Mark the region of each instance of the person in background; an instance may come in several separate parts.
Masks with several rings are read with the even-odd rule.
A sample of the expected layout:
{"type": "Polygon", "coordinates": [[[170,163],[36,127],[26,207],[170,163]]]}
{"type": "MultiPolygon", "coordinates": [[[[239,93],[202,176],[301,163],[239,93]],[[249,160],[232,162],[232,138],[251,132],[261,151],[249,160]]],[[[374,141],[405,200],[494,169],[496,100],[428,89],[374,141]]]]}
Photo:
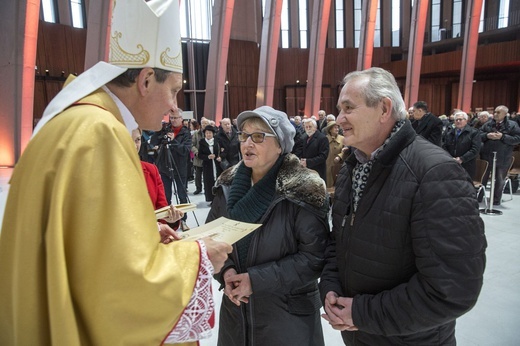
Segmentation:
{"type": "Polygon", "coordinates": [[[455,127],[449,127],[446,132],[443,142],[443,147],[454,159],[457,163],[461,164],[471,178],[474,177],[476,170],[476,160],[479,154],[482,143],[479,131],[471,127],[468,123],[468,115],[464,112],[460,111],[455,114],[455,127]]]}
{"type": "Polygon", "coordinates": [[[238,117],[239,136],[243,160],[220,176],[216,185],[216,195],[207,219],[207,223],[221,216],[239,221],[263,224],[259,228],[235,244],[233,253],[216,279],[220,282],[224,290],[220,314],[218,346],[269,345],[299,346],[304,345],[322,346],[324,342],[319,314],[320,305],[317,282],[322,269],[324,252],[329,236],[327,212],[328,202],[324,183],[317,173],[301,166],[297,157],[291,154],[295,130],[285,114],[266,105],[253,110],[242,112],[238,117]]]}
{"type": "Polygon", "coordinates": [[[334,186],[335,179],[341,165],[342,160],[338,157],[342,152],[344,146],[343,142],[344,138],[342,135],[339,135],[339,127],[335,121],[330,121],[325,129],[325,133],[329,144],[329,152],[326,163],[326,185],[328,189],[334,186]]]}
{"type": "MultiPolygon", "coordinates": [[[[162,178],[168,203],[175,204],[183,204],[188,202],[187,187],[188,180],[187,171],[187,166],[192,146],[190,130],[183,126],[182,109],[177,108],[171,111],[169,115],[169,123],[163,124],[161,131],[156,132],[150,141],[158,153],[156,163],[162,178]],[[173,200],[173,192],[176,191],[176,201],[173,200]],[[175,189],[172,185],[175,184],[175,189]]],[[[185,231],[190,229],[186,223],[187,214],[185,214],[181,222],[181,229],[185,231]]]]}
{"type": "Polygon", "coordinates": [[[344,164],[336,180],[334,202],[332,208],[332,238],[327,248],[326,263],[320,279],[320,291],[325,311],[324,317],[334,329],[340,331],[345,345],[455,345],[455,320],[475,305],[483,283],[486,241],[483,222],[480,217],[473,184],[461,165],[455,162],[445,151],[416,134],[406,116],[406,108],[396,81],[390,73],[380,68],[371,68],[367,70],[348,73],[337,104],[340,111],[337,122],[344,130],[345,142],[353,151],[344,164]],[[445,218],[447,209],[451,214],[445,218]]]}
{"type": "Polygon", "coordinates": [[[413,107],[409,107],[408,109],[407,116],[407,120],[408,118],[411,122],[415,121],[414,117],[413,114],[414,116],[414,111],[413,107]]]}
{"type": "Polygon", "coordinates": [[[206,201],[211,203],[213,200],[213,187],[217,178],[221,172],[220,165],[221,160],[220,153],[220,148],[218,143],[214,138],[216,130],[214,126],[208,125],[203,130],[204,137],[199,142],[198,157],[203,161],[203,170],[204,190],[206,201]]]}
{"type": "Polygon", "coordinates": [[[315,121],[316,119],[317,126],[317,130],[321,132],[326,126],[327,125],[326,112],[323,110],[319,110],[318,113],[318,119],[314,118],[315,121]]]}
{"type": "Polygon", "coordinates": [[[198,130],[192,134],[192,146],[191,151],[194,156],[194,158],[195,182],[196,189],[193,194],[197,195],[201,193],[203,188],[202,182],[203,170],[203,163],[202,159],[198,156],[199,150],[199,146],[200,140],[204,138],[204,134],[203,132],[206,126],[208,126],[209,122],[205,117],[202,117],[200,126],[198,130]]]}
{"type": "Polygon", "coordinates": [[[302,120],[301,116],[295,116],[294,119],[294,125],[297,133],[299,133],[303,135],[305,132],[304,128],[303,127],[302,120]]]}
{"type": "MultiPolygon", "coordinates": [[[[168,206],[161,177],[157,168],[154,164],[141,160],[141,164],[147,188],[150,198],[155,210],[168,206]]],[[[169,217],[157,221],[163,223],[168,223],[172,229],[177,230],[180,224],[179,220],[184,216],[184,213],[178,210],[172,205],[169,217]]],[[[142,131],[138,128],[133,130],[131,135],[137,150],[139,153],[142,143],[142,131]]],[[[161,235],[163,239],[167,239],[169,235],[165,232],[161,235]]],[[[172,239],[168,239],[167,243],[172,239]]]]}
{"type": "Polygon", "coordinates": [[[426,102],[422,101],[417,101],[413,106],[413,117],[415,121],[411,124],[416,132],[416,133],[436,145],[441,147],[442,132],[443,128],[443,124],[441,120],[434,115],[428,111],[428,106],[426,102]]]}
{"type": "Polygon", "coordinates": [[[486,111],[483,111],[479,113],[476,119],[473,123],[473,127],[476,129],[480,130],[480,129],[482,126],[493,118],[493,115],[486,111]]]}
{"type": "MultiPolygon", "coordinates": [[[[143,171],[148,191],[153,205],[155,210],[159,209],[170,204],[167,202],[161,177],[157,168],[155,165],[141,160],[141,164],[143,171]]],[[[132,138],[138,151],[140,150],[142,142],[142,131],[138,128],[132,131],[132,138]]]]}
{"type": "Polygon", "coordinates": [[[326,136],[322,132],[317,130],[317,125],[315,120],[311,119],[307,119],[303,122],[306,134],[301,137],[301,149],[294,153],[300,158],[302,166],[312,169],[318,172],[324,181],[326,181],[326,162],[329,151],[329,144],[326,136]]]}
{"type": "Polygon", "coordinates": [[[164,343],[193,343],[211,333],[214,304],[211,291],[211,275],[219,271],[231,249],[230,245],[207,238],[198,241],[168,242],[179,237],[167,224],[158,226],[131,131],[138,127],[150,130],[160,130],[164,115],[177,108],[177,95],[182,86],[182,66],[164,65],[159,58],[165,47],[181,55],[178,1],[156,1],[127,0],[118,1],[112,12],[111,23],[111,44],[110,63],[100,62],[77,77],[69,76],[62,91],[50,102],[12,174],[0,238],[0,345],[158,345],[164,343]],[[140,64],[125,52],[125,48],[135,47],[138,42],[150,55],[150,59],[140,64]],[[151,14],[144,18],[126,15],[145,12],[151,14]],[[167,239],[161,239],[161,231],[170,233],[167,239]],[[161,15],[155,15],[156,5],[162,9],[161,15]],[[151,27],[159,27],[157,31],[144,30],[151,27]]]}
{"type": "Polygon", "coordinates": [[[240,160],[240,145],[237,136],[237,132],[232,126],[230,118],[223,118],[220,123],[221,127],[218,131],[216,138],[218,142],[220,149],[220,155],[221,160],[220,165],[221,170],[224,170],[233,165],[237,164],[240,160]]]}
{"type": "Polygon", "coordinates": [[[493,204],[500,205],[505,182],[512,159],[513,146],[520,144],[520,128],[516,122],[507,119],[508,107],[501,105],[494,110],[493,119],[485,123],[481,128],[481,139],[483,143],[481,151],[481,158],[489,162],[487,170],[482,181],[483,185],[486,186],[493,168],[494,152],[496,152],[496,161],[495,180],[493,204]]]}

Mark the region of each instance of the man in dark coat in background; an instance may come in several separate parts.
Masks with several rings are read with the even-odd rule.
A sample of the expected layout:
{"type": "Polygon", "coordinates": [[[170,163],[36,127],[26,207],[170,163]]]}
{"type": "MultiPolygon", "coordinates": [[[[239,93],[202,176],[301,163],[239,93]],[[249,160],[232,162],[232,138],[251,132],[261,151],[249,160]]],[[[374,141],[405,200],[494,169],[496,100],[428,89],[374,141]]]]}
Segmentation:
{"type": "Polygon", "coordinates": [[[346,345],[455,345],[455,320],[475,306],[483,281],[486,241],[472,181],[458,163],[443,150],[415,134],[410,123],[406,118],[406,108],[395,79],[389,72],[379,68],[353,72],[347,75],[338,102],[340,112],[337,123],[344,129],[345,142],[353,152],[342,167],[336,182],[332,216],[333,232],[325,255],[326,263],[320,280],[320,291],[326,313],[324,317],[334,329],[341,330],[346,345]],[[444,217],[446,210],[450,210],[450,217],[444,217]]]}
{"type": "MultiPolygon", "coordinates": [[[[192,139],[190,131],[182,125],[183,118],[181,109],[180,108],[169,115],[170,122],[164,124],[161,131],[154,133],[151,139],[151,143],[158,152],[156,163],[163,181],[167,202],[173,204],[182,204],[188,202],[187,189],[187,164],[191,149],[192,143],[192,139]],[[174,182],[178,200],[172,201],[172,190],[174,182]]],[[[190,229],[185,222],[188,214],[184,214],[181,224],[182,231],[190,229]]]]}
{"type": "Polygon", "coordinates": [[[476,129],[472,128],[468,123],[468,115],[464,112],[460,111],[454,114],[455,127],[449,127],[447,128],[443,143],[443,148],[465,169],[469,176],[473,178],[476,170],[476,159],[478,158],[482,142],[480,136],[480,132],[476,129]]]}
{"type": "Polygon", "coordinates": [[[500,205],[506,177],[512,161],[512,152],[515,145],[520,144],[520,128],[516,122],[507,119],[508,108],[503,105],[496,107],[493,115],[493,119],[485,123],[481,128],[481,137],[483,144],[481,151],[481,158],[489,163],[485,176],[482,182],[484,186],[487,185],[488,178],[492,170],[494,158],[494,152],[496,152],[496,166],[494,196],[493,201],[494,205],[500,205]]]}
{"type": "Polygon", "coordinates": [[[316,171],[325,182],[326,180],[326,162],[329,151],[329,143],[325,134],[317,130],[317,124],[315,120],[311,119],[307,119],[303,121],[305,132],[300,141],[301,147],[298,148],[298,152],[294,151],[295,155],[299,157],[303,166],[316,171]]]}
{"type": "Polygon", "coordinates": [[[238,141],[237,132],[233,127],[229,118],[223,118],[220,123],[221,126],[216,136],[220,149],[220,153],[219,155],[221,159],[220,166],[221,169],[224,170],[231,166],[237,164],[240,160],[240,142],[238,141]]]}
{"type": "Polygon", "coordinates": [[[443,129],[443,124],[441,120],[434,115],[428,111],[428,107],[426,102],[422,101],[417,101],[413,106],[413,114],[414,120],[412,123],[412,125],[418,135],[420,135],[427,140],[438,146],[441,146],[442,133],[443,129]]]}

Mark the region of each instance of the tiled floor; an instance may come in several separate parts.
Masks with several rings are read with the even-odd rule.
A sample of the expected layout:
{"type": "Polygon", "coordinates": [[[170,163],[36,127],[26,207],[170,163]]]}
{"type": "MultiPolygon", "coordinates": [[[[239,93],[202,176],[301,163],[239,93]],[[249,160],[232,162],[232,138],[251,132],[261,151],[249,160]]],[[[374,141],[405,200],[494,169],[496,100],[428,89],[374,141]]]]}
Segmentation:
{"type": "MultiPolygon", "coordinates": [[[[475,307],[465,315],[457,320],[457,337],[458,345],[466,346],[481,345],[496,345],[507,346],[520,345],[520,192],[516,192],[512,201],[504,202],[497,209],[504,213],[499,216],[481,215],[485,223],[488,244],[485,280],[481,295],[475,307]]],[[[191,182],[188,189],[191,201],[199,205],[195,214],[199,223],[203,223],[209,210],[209,206],[204,200],[203,194],[195,196],[191,193],[196,189],[191,182]]],[[[0,169],[0,219],[2,219],[8,188],[8,180],[12,170],[8,169],[0,169]]],[[[323,327],[325,336],[326,345],[342,345],[340,334],[324,323],[323,327]]],[[[211,346],[216,345],[218,322],[212,338],[201,341],[201,346],[211,346]]],[[[215,281],[214,286],[215,298],[218,310],[222,296],[215,281]]],[[[188,217],[188,226],[193,227],[198,226],[191,212],[188,217]]]]}

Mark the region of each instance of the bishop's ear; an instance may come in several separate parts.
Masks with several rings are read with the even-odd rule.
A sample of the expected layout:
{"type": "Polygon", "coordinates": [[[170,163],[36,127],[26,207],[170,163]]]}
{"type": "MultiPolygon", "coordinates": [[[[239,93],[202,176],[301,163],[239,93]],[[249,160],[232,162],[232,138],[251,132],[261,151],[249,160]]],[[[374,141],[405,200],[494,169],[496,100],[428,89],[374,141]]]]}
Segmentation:
{"type": "Polygon", "coordinates": [[[154,77],[155,79],[155,72],[152,68],[146,67],[141,70],[138,76],[136,81],[139,92],[142,96],[146,95],[149,91],[154,77]]]}

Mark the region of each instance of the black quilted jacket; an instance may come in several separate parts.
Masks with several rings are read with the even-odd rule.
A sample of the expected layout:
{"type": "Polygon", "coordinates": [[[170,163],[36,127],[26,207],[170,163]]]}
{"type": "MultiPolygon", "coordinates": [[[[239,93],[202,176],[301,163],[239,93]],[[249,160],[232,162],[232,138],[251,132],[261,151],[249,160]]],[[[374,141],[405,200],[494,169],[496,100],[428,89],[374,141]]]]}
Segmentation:
{"type": "Polygon", "coordinates": [[[333,208],[333,238],[327,249],[327,260],[320,284],[322,301],[328,291],[335,291],[341,296],[353,297],[353,320],[359,331],[341,333],[346,345],[438,345],[455,344],[455,319],[473,307],[481,289],[485,264],[486,241],[473,186],[464,170],[443,150],[416,135],[408,121],[392,138],[373,166],[366,188],[355,215],[351,207],[351,172],[356,163],[355,155],[351,155],[341,170],[337,180],[333,208]]]}

